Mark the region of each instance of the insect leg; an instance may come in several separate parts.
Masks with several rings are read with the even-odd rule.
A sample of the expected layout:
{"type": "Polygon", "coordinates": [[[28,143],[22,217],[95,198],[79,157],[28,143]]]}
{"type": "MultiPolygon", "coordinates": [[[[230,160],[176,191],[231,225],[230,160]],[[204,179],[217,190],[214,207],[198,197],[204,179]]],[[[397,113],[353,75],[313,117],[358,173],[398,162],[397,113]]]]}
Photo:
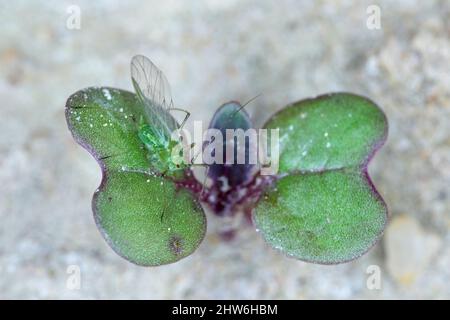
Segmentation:
{"type": "Polygon", "coordinates": [[[210,166],[206,164],[202,163],[203,164],[191,164],[192,167],[206,167],[205,177],[204,178],[201,191],[200,192],[200,193],[202,196],[206,187],[206,180],[208,176],[210,166]]]}
{"type": "Polygon", "coordinates": [[[210,166],[207,166],[204,179],[202,186],[202,189],[200,194],[203,196],[204,191],[206,184],[206,180],[208,176],[209,172],[210,166]]]}
{"type": "Polygon", "coordinates": [[[167,110],[174,110],[181,111],[186,113],[186,115],[181,124],[179,128],[180,129],[182,129],[185,124],[187,121],[191,114],[191,113],[186,110],[178,108],[170,108],[167,110]]]}
{"type": "Polygon", "coordinates": [[[160,221],[163,222],[163,219],[167,208],[169,204],[170,203],[166,200],[161,214],[160,217],[160,221]]]}
{"type": "MultiPolygon", "coordinates": [[[[201,154],[202,150],[199,150],[197,154],[191,159],[191,165],[194,165],[194,162],[200,154],[201,154]]],[[[195,145],[195,143],[192,143],[191,146],[191,150],[195,145]]],[[[202,163],[201,165],[203,165],[202,163]]]]}

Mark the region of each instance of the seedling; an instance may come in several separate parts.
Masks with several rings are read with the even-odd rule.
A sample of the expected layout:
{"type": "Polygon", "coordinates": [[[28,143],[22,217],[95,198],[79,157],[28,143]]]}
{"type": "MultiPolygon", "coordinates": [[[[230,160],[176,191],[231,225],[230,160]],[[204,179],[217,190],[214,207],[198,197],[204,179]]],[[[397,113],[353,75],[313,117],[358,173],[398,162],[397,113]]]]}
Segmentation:
{"type": "MultiPolygon", "coordinates": [[[[225,139],[221,149],[214,148],[214,157],[222,158],[217,153],[223,150],[223,162],[205,164],[207,179],[197,180],[192,173],[195,162],[195,155],[184,153],[196,144],[183,140],[180,131],[190,114],[179,124],[171,114],[172,110],[184,111],[173,106],[168,83],[162,72],[149,60],[143,56],[135,56],[131,64],[132,82],[136,93],[105,87],[92,87],[74,93],[66,103],[66,117],[68,126],[75,140],[92,154],[102,169],[102,182],[94,194],[92,205],[96,224],[108,244],[121,256],[138,265],[153,266],[171,263],[192,254],[202,241],[206,231],[206,219],[202,204],[214,214],[221,216],[247,215],[264,238],[271,246],[296,259],[321,264],[334,264],[349,261],[362,255],[375,244],[383,232],[387,219],[387,207],[371,181],[367,171],[368,163],[387,138],[387,121],[383,112],[371,101],[363,97],[347,93],[334,93],[296,102],[286,107],[268,119],[262,129],[275,130],[279,136],[277,149],[279,156],[278,171],[272,174],[264,173],[260,164],[251,163],[248,159],[254,143],[249,140],[240,145],[225,139]],[[243,147],[245,162],[226,164],[225,153],[231,150],[234,155],[240,152],[243,147]]],[[[229,102],[220,107],[212,118],[209,127],[223,134],[228,129],[253,130],[252,120],[239,102],[229,102]]],[[[211,140],[196,147],[205,152],[215,142],[211,140]]]]}

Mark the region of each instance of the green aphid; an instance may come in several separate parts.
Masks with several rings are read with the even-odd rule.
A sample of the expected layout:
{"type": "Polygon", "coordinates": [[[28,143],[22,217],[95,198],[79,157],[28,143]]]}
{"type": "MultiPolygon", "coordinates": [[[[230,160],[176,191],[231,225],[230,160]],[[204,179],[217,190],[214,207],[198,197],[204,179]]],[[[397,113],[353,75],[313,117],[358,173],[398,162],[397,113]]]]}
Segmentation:
{"type": "Polygon", "coordinates": [[[183,126],[190,114],[185,110],[174,108],[170,92],[170,88],[167,80],[163,73],[146,57],[140,55],[135,55],[131,62],[131,75],[132,81],[136,94],[144,109],[145,117],[141,118],[139,123],[138,134],[140,139],[144,144],[148,151],[148,156],[151,168],[164,175],[168,175],[172,176],[176,175],[188,167],[188,162],[179,160],[183,157],[183,150],[180,146],[181,136],[177,140],[172,139],[172,133],[183,126]],[[168,111],[177,110],[185,112],[187,115],[180,126],[168,111]],[[177,150],[173,149],[177,146],[177,150]]]}
{"type": "MultiPolygon", "coordinates": [[[[171,175],[177,171],[183,170],[187,168],[187,164],[177,162],[172,160],[173,155],[172,153],[174,149],[178,144],[178,141],[172,140],[167,140],[165,136],[161,136],[154,128],[142,121],[139,127],[138,132],[139,137],[146,147],[148,151],[148,157],[152,167],[154,169],[161,173],[171,175]]],[[[179,154],[180,158],[183,156],[181,152],[179,154]]]]}

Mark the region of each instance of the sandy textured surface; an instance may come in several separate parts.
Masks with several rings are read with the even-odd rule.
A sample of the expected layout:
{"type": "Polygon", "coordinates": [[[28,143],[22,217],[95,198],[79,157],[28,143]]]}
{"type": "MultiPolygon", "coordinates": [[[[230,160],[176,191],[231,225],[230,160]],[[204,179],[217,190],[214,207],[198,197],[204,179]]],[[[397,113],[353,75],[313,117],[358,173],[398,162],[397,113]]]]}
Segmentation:
{"type": "Polygon", "coordinates": [[[0,123],[0,298],[290,298],[450,298],[450,141],[448,132],[450,121],[450,3],[446,1],[261,1],[214,0],[203,3],[199,1],[145,1],[145,5],[132,1],[2,1],[0,5],[0,96],[2,101],[0,123]],[[193,255],[175,264],[156,268],[137,267],[120,258],[108,247],[95,227],[90,206],[92,194],[100,182],[100,170],[92,157],[72,140],[64,119],[64,103],[70,94],[86,86],[105,85],[131,89],[128,60],[137,52],[147,55],[165,72],[171,84],[175,104],[193,112],[192,120],[209,120],[218,105],[232,99],[244,101],[263,93],[248,109],[259,124],[288,102],[332,91],[350,91],[370,97],[384,109],[390,122],[388,142],[371,163],[370,169],[376,185],[388,204],[391,222],[381,242],[366,255],[353,262],[336,266],[320,266],[292,260],[272,250],[251,227],[243,228],[236,239],[229,243],[220,241],[215,231],[222,221],[209,215],[207,238],[193,255]],[[369,30],[366,26],[366,7],[374,3],[381,7],[381,30],[369,30]],[[71,30],[66,27],[67,9],[73,3],[81,8],[81,30],[71,30]],[[81,289],[67,289],[67,267],[75,264],[81,269],[81,289]],[[370,265],[380,266],[382,283],[380,290],[370,290],[366,285],[370,265]]]}

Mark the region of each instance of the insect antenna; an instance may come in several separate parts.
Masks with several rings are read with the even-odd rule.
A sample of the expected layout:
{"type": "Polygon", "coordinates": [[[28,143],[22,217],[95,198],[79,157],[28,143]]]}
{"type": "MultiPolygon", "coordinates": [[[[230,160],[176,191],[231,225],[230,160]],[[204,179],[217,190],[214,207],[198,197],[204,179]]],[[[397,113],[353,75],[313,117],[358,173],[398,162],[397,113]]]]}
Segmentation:
{"type": "Polygon", "coordinates": [[[210,166],[207,166],[204,179],[203,182],[201,192],[200,191],[201,196],[203,196],[206,184],[206,182],[209,172],[210,166]]]}
{"type": "Polygon", "coordinates": [[[166,173],[160,173],[156,171],[154,171],[150,169],[144,170],[146,169],[133,168],[129,168],[123,167],[121,171],[133,173],[138,173],[151,176],[154,177],[158,176],[165,177],[162,175],[166,173]]]}
{"type": "Polygon", "coordinates": [[[241,107],[230,115],[230,117],[233,117],[242,110],[246,106],[250,103],[255,100],[263,94],[261,93],[259,93],[259,94],[255,96],[242,105],[241,107]]]}
{"type": "Polygon", "coordinates": [[[70,110],[71,109],[96,109],[96,107],[80,106],[71,106],[67,108],[70,110]]]}
{"type": "Polygon", "coordinates": [[[98,160],[103,160],[119,156],[128,154],[128,152],[123,152],[121,153],[113,154],[99,157],[98,160]]]}

